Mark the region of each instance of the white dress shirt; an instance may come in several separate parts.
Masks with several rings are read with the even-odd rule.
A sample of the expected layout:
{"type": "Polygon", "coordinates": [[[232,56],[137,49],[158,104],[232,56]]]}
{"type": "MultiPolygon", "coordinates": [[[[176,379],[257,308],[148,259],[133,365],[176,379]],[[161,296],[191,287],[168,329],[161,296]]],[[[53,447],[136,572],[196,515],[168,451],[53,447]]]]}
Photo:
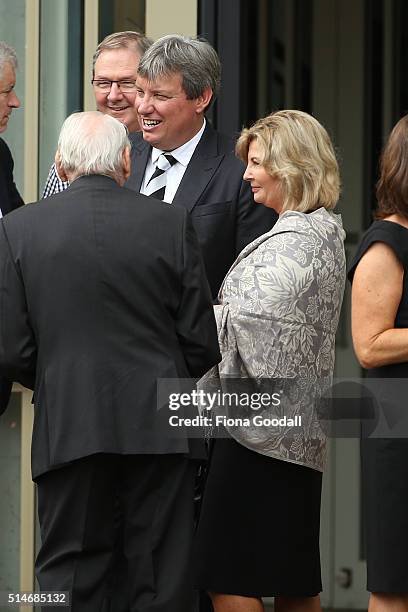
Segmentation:
{"type": "MultiPolygon", "coordinates": [[[[178,162],[166,171],[166,186],[164,198],[163,200],[168,203],[172,203],[177,190],[193,154],[201,138],[206,126],[206,120],[204,119],[202,127],[196,135],[188,141],[176,149],[169,152],[178,162]]],[[[165,152],[152,146],[152,151],[146,167],[145,173],[140,193],[144,194],[150,179],[155,171],[158,157],[165,152]]]]}

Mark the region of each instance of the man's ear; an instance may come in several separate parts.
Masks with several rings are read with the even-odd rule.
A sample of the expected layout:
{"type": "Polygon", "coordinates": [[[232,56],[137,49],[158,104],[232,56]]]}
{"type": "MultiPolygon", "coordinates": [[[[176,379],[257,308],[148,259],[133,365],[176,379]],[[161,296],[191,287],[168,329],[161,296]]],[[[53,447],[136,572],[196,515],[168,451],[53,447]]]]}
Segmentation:
{"type": "Polygon", "coordinates": [[[122,155],[123,163],[123,176],[125,181],[129,178],[131,171],[130,147],[127,146],[123,151],[122,155]]]}
{"type": "Polygon", "coordinates": [[[213,96],[213,92],[211,88],[207,87],[208,88],[205,88],[203,92],[196,100],[196,113],[200,113],[204,112],[209,105],[213,96]]]}
{"type": "Polygon", "coordinates": [[[63,167],[61,163],[61,160],[60,155],[58,149],[55,156],[55,162],[57,173],[59,177],[62,181],[67,181],[69,180],[64,168],[63,167]]]}

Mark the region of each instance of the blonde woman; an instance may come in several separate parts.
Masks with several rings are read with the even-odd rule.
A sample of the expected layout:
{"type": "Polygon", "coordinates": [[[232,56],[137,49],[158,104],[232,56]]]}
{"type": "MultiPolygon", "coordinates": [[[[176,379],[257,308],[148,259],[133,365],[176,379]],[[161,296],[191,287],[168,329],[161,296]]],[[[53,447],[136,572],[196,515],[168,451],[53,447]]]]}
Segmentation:
{"type": "Polygon", "coordinates": [[[230,438],[215,440],[197,537],[196,554],[197,584],[209,592],[216,612],[263,612],[262,596],[274,596],[276,612],[300,610],[314,612],[320,609],[319,594],[321,587],[319,536],[321,482],[325,456],[325,436],[320,427],[313,396],[317,386],[330,384],[334,365],[334,342],[343,294],[345,277],[344,234],[339,216],[332,212],[338,200],[340,185],[338,166],[329,135],[316,119],[301,111],[287,110],[274,113],[242,132],[237,144],[237,154],[248,165],[243,178],[250,183],[256,203],[274,209],[280,217],[273,228],[250,244],[241,252],[223,282],[216,311],[223,360],[215,370],[222,388],[225,381],[240,377],[254,381],[279,380],[279,386],[291,390],[271,412],[289,420],[302,415],[302,426],[289,426],[226,425],[230,438]]]}

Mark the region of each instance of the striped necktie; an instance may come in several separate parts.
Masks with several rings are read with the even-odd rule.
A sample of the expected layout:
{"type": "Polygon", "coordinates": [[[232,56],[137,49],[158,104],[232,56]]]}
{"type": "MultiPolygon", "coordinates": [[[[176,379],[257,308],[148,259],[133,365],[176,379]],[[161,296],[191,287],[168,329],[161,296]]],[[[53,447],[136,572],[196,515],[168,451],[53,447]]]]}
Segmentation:
{"type": "Polygon", "coordinates": [[[177,161],[171,154],[162,154],[158,157],[156,168],[145,189],[145,195],[153,196],[157,199],[163,200],[166,187],[166,176],[167,170],[173,166],[177,161]]]}

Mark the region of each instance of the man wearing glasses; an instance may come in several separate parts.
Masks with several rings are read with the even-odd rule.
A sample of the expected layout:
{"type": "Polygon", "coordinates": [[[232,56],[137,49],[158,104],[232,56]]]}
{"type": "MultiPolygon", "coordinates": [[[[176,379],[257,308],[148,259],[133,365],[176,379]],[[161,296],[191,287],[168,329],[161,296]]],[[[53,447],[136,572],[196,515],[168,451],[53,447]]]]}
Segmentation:
{"type": "MultiPolygon", "coordinates": [[[[152,41],[138,32],[132,31],[127,31],[110,34],[99,44],[93,57],[93,75],[92,82],[97,109],[101,112],[109,115],[119,120],[127,127],[132,142],[132,134],[140,130],[138,116],[134,105],[136,96],[136,79],[139,62],[142,55],[150,45],[152,41]]],[[[64,190],[69,186],[68,182],[64,181],[59,177],[54,163],[50,170],[43,192],[43,199],[64,190]]]]}
{"type": "MultiPolygon", "coordinates": [[[[4,133],[7,128],[10,115],[13,109],[20,107],[20,102],[14,90],[15,82],[16,81],[15,72],[17,68],[17,57],[14,49],[4,42],[0,40],[0,133],[4,133]]],[[[24,203],[15,185],[13,177],[13,171],[14,163],[9,148],[4,140],[0,137],[0,218],[20,206],[24,203]]],[[[10,396],[12,384],[10,381],[4,380],[0,375],[0,415],[6,409],[10,396]]]]}

